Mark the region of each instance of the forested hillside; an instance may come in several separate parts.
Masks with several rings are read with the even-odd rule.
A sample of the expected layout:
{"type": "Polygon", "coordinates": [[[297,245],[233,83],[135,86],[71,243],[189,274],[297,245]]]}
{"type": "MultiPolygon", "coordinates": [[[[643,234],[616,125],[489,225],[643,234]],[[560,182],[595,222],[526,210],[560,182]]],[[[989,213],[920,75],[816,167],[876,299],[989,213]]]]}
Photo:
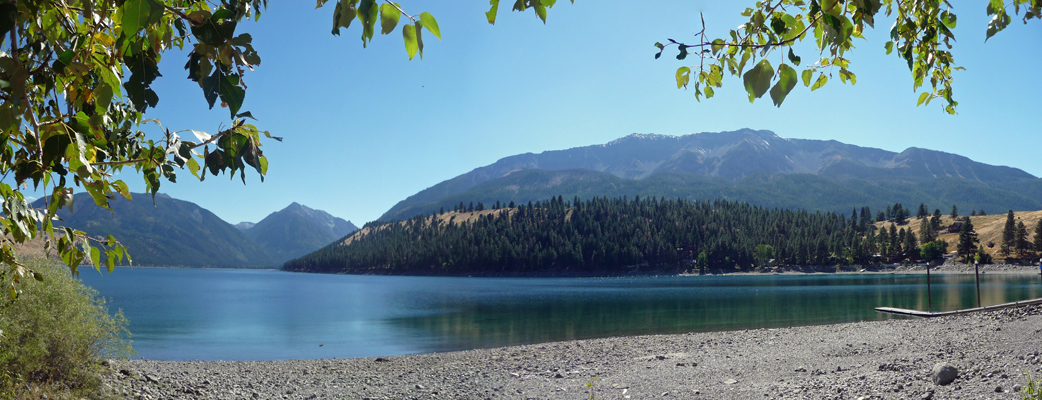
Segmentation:
{"type": "MultiPolygon", "coordinates": [[[[371,274],[494,275],[609,275],[630,273],[639,268],[671,272],[687,270],[730,270],[763,267],[771,261],[781,265],[826,265],[896,261],[918,258],[918,244],[907,222],[876,234],[871,211],[866,207],[854,211],[850,218],[843,214],[771,209],[730,201],[696,201],[650,198],[598,198],[565,202],[560,195],[547,201],[501,207],[497,203],[485,211],[483,204],[458,205],[454,210],[387,224],[371,224],[340,242],[283,265],[285,270],[371,274]]],[[[896,206],[887,210],[900,221],[907,216],[906,210],[896,206]]]]}

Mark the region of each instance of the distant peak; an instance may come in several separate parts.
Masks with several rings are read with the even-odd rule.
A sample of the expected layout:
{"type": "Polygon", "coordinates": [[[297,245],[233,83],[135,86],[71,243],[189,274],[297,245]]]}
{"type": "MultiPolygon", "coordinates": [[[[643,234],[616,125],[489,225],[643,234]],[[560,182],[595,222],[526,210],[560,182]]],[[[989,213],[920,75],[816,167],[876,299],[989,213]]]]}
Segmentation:
{"type": "Polygon", "coordinates": [[[659,134],[647,133],[634,133],[612,141],[605,144],[605,146],[613,145],[631,140],[652,140],[670,138],[675,138],[675,136],[663,135],[659,134]]]}

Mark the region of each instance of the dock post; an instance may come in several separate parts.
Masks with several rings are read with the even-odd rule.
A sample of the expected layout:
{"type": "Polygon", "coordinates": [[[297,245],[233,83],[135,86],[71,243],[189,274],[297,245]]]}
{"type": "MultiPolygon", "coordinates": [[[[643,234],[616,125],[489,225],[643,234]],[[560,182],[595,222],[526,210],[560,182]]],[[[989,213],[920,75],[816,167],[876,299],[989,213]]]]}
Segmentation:
{"type": "Polygon", "coordinates": [[[976,282],[977,300],[977,308],[981,307],[980,293],[979,278],[979,261],[975,261],[974,266],[975,264],[975,278],[976,282]]]}
{"type": "Polygon", "coordinates": [[[932,296],[931,292],[930,273],[930,265],[931,264],[927,263],[927,275],[928,297],[928,311],[932,313],[932,296]]]}

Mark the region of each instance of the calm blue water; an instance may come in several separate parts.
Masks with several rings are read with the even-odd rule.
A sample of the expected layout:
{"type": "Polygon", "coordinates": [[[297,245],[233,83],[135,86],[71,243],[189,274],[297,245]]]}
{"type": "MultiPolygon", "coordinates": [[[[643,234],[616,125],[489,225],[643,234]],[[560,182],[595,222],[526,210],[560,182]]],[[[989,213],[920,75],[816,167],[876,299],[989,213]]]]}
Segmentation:
{"type": "MultiPolygon", "coordinates": [[[[927,310],[925,275],[799,275],[601,278],[465,278],[364,276],[291,273],[271,270],[238,270],[135,268],[102,275],[93,270],[81,269],[81,278],[110,301],[110,307],[121,309],[130,321],[133,345],[142,358],[164,360],[265,360],[368,357],[457,350],[598,337],[806,325],[894,318],[872,310],[878,305],[927,310]]],[[[1039,276],[982,274],[982,302],[986,305],[1042,297],[1039,276]]],[[[933,311],[977,306],[973,275],[933,275],[933,311]]]]}

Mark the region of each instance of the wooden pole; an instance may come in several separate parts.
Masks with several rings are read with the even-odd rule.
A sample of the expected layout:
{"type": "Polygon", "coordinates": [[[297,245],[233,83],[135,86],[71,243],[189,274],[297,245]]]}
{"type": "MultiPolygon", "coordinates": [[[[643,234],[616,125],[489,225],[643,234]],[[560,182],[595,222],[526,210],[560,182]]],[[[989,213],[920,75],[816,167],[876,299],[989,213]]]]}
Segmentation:
{"type": "Polygon", "coordinates": [[[927,263],[927,275],[928,297],[928,311],[932,313],[932,297],[931,293],[930,272],[930,265],[931,264],[927,263]]]}
{"type": "Polygon", "coordinates": [[[975,268],[975,275],[977,294],[977,308],[981,307],[980,293],[979,276],[979,262],[974,262],[975,268]]]}

